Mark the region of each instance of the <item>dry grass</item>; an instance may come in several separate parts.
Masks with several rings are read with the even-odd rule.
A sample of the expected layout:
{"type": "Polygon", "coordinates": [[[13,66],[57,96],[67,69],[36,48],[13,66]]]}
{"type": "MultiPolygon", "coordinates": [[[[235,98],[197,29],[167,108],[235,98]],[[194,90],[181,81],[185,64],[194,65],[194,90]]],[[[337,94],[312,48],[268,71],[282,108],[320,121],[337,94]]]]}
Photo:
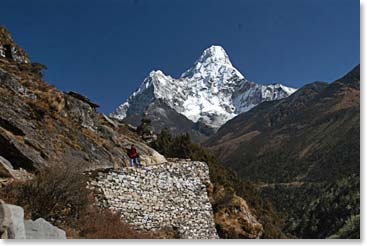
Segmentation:
{"type": "Polygon", "coordinates": [[[77,220],[82,212],[88,205],[90,195],[85,186],[86,179],[83,176],[75,167],[56,165],[51,168],[45,168],[38,171],[34,179],[21,183],[22,182],[13,183],[2,190],[2,195],[6,202],[13,203],[22,206],[25,210],[27,217],[34,219],[41,217],[47,220],[55,222],[58,224],[62,223],[67,220],[70,221],[77,220]]]}
{"type": "Polygon", "coordinates": [[[131,226],[127,224],[122,221],[119,214],[115,214],[110,211],[105,209],[101,210],[92,209],[79,221],[81,230],[80,231],[80,237],[84,238],[93,239],[101,239],[99,238],[108,239],[155,239],[174,238],[176,234],[172,231],[145,232],[134,230],[131,226]]]}
{"type": "Polygon", "coordinates": [[[122,221],[119,216],[106,209],[98,209],[94,203],[94,198],[90,190],[86,189],[86,177],[75,166],[67,165],[57,165],[55,166],[42,169],[37,172],[34,179],[24,182],[14,182],[4,187],[0,191],[0,196],[5,202],[18,205],[24,208],[26,218],[34,220],[41,217],[49,221],[53,224],[65,230],[68,238],[109,239],[135,239],[142,238],[146,239],[171,238],[176,238],[175,231],[165,230],[154,232],[144,232],[138,231],[122,221]]]}

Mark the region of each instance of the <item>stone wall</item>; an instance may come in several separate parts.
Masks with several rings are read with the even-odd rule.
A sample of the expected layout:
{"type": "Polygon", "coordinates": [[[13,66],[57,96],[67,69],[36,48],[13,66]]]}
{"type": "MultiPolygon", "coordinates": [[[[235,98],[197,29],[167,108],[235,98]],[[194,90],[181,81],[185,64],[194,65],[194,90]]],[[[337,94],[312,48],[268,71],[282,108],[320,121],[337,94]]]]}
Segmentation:
{"type": "Polygon", "coordinates": [[[109,170],[110,171],[89,172],[90,177],[89,188],[94,189],[98,206],[110,209],[121,214],[123,220],[141,230],[158,230],[167,228],[176,230],[180,238],[193,239],[205,239],[218,238],[214,222],[212,206],[209,201],[206,188],[210,183],[208,166],[202,162],[183,160],[177,160],[158,165],[140,168],[125,168],[119,171],[109,170]]]}

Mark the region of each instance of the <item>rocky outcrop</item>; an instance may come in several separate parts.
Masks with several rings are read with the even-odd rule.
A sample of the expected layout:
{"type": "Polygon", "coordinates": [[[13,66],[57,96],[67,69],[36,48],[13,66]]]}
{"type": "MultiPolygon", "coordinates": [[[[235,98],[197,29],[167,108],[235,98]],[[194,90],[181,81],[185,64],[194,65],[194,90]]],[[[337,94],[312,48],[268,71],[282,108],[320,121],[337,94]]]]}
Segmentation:
{"type": "Polygon", "coordinates": [[[264,233],[264,227],[258,220],[254,214],[253,209],[249,207],[246,201],[241,197],[236,195],[233,191],[229,190],[221,185],[215,184],[208,189],[208,193],[210,201],[213,206],[215,223],[218,234],[220,238],[231,239],[255,239],[260,238],[264,233]]]}
{"type": "Polygon", "coordinates": [[[225,205],[219,206],[216,208],[215,215],[215,222],[217,226],[217,231],[221,238],[246,238],[251,239],[260,238],[263,232],[263,226],[258,221],[251,211],[246,201],[239,196],[233,195],[226,201],[225,205]]]}
{"type": "Polygon", "coordinates": [[[212,207],[207,194],[207,187],[210,183],[208,166],[204,163],[200,162],[185,160],[172,161],[159,165],[142,168],[125,168],[120,171],[116,171],[110,170],[105,172],[89,173],[91,180],[88,186],[95,191],[98,206],[110,209],[121,214],[122,219],[141,230],[159,230],[167,228],[176,230],[180,238],[193,239],[213,239],[218,237],[215,227],[212,207]]]}
{"type": "Polygon", "coordinates": [[[6,204],[0,199],[0,238],[3,239],[66,239],[66,232],[54,226],[45,220],[39,217],[36,221],[29,220],[24,220],[24,213],[23,208],[10,204],[6,204]]]}
{"type": "Polygon", "coordinates": [[[6,58],[21,63],[29,63],[30,61],[29,57],[28,56],[23,49],[16,44],[13,40],[10,34],[4,27],[0,26],[0,57],[6,58]]]}
{"type": "Polygon", "coordinates": [[[4,185],[5,185],[14,180],[22,180],[24,181],[32,177],[32,175],[23,169],[22,168],[15,170],[11,164],[8,160],[1,156],[0,157],[0,188],[4,185]]]}

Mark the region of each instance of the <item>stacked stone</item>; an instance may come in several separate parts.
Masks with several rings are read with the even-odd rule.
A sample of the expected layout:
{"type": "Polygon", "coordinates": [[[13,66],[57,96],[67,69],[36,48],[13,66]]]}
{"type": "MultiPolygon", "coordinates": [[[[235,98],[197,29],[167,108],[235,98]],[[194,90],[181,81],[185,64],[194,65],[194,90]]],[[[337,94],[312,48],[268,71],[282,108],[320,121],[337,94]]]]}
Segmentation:
{"type": "Polygon", "coordinates": [[[95,190],[97,205],[120,213],[123,220],[130,224],[134,225],[137,229],[154,231],[169,228],[176,230],[181,238],[192,239],[205,239],[218,238],[214,222],[212,207],[207,196],[206,185],[210,183],[208,166],[205,163],[186,160],[177,160],[179,161],[169,162],[159,165],[140,168],[127,168],[117,171],[111,170],[107,172],[98,172],[89,183],[89,187],[95,190]]]}

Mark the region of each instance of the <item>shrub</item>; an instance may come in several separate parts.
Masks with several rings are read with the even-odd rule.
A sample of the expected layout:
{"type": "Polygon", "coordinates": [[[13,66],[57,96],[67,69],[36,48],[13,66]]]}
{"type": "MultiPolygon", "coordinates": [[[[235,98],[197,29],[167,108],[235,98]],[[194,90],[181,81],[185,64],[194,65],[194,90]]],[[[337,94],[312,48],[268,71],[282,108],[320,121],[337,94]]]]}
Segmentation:
{"type": "Polygon", "coordinates": [[[127,224],[122,221],[119,214],[113,213],[109,210],[105,209],[104,210],[90,209],[82,218],[79,222],[80,232],[80,237],[84,238],[93,239],[147,239],[170,238],[174,238],[175,236],[173,230],[172,232],[168,230],[164,231],[150,232],[145,232],[134,230],[131,226],[127,224]]]}
{"type": "Polygon", "coordinates": [[[56,166],[41,169],[37,172],[34,178],[23,183],[15,183],[9,186],[5,187],[3,192],[9,200],[9,193],[11,197],[10,202],[23,207],[28,218],[35,219],[41,217],[56,224],[60,224],[65,222],[65,220],[72,221],[78,219],[82,211],[85,210],[89,202],[90,193],[85,186],[86,182],[86,178],[82,175],[81,171],[71,166],[54,165],[56,166]]]}

